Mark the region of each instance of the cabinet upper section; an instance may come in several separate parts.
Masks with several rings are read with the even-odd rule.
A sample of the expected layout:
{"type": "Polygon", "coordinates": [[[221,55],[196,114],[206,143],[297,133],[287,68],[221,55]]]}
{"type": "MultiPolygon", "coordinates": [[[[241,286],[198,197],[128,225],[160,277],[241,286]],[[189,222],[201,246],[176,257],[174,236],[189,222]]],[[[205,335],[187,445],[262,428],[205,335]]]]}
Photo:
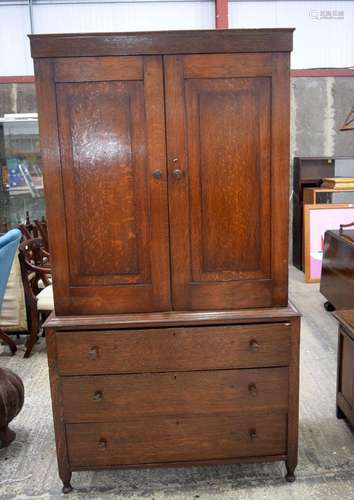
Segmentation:
{"type": "Polygon", "coordinates": [[[111,33],[54,34],[44,35],[30,35],[31,47],[31,54],[33,58],[41,58],[89,56],[131,55],[178,54],[207,53],[288,52],[292,51],[293,28],[285,29],[249,29],[170,31],[146,32],[111,33]]]}

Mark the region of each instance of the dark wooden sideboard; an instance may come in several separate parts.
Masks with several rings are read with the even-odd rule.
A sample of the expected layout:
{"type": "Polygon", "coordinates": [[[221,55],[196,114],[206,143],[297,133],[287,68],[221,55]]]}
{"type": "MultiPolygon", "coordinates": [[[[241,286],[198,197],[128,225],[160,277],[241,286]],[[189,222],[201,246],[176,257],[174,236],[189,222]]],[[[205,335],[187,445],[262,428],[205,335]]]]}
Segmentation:
{"type": "Polygon", "coordinates": [[[47,342],[59,471],[66,492],[70,491],[71,471],[84,469],[285,460],[288,481],[293,481],[297,462],[298,418],[299,315],[288,303],[288,173],[289,151],[289,54],[292,48],[292,29],[138,33],[31,35],[31,48],[34,59],[56,315],[47,322],[47,342]]]}
{"type": "Polygon", "coordinates": [[[321,276],[320,291],[328,301],[325,307],[331,310],[350,309],[354,308],[354,229],[344,229],[343,231],[339,230],[332,230],[326,231],[324,241],[324,247],[321,276]]]}

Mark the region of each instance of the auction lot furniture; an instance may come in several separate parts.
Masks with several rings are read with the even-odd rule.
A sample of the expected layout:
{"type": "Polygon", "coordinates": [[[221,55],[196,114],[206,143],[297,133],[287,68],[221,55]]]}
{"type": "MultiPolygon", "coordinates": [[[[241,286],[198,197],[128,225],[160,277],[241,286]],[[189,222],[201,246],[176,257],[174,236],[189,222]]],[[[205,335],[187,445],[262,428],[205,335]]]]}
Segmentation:
{"type": "Polygon", "coordinates": [[[325,250],[325,236],[327,231],[332,230],[339,230],[340,227],[354,220],[354,208],[353,204],[318,204],[310,205],[304,204],[304,225],[303,240],[304,244],[303,253],[304,270],[306,282],[320,282],[321,278],[323,257],[325,250]]]}
{"type": "MultiPolygon", "coordinates": [[[[304,198],[306,188],[319,188],[324,178],[339,176],[349,177],[354,175],[354,157],[295,157],[293,164],[293,263],[298,269],[303,270],[304,264],[302,259],[303,255],[303,207],[306,202],[304,198]]],[[[317,194],[315,201],[312,203],[328,203],[328,199],[340,199],[335,203],[347,203],[349,194],[343,196],[338,194],[324,198],[324,194],[317,194]]]]}
{"type": "Polygon", "coordinates": [[[97,468],[285,460],[290,482],[297,463],[298,420],[299,315],[288,303],[288,187],[289,129],[289,53],[292,47],[292,30],[282,29],[30,36],[37,86],[55,309],[47,324],[47,340],[59,470],[65,492],[71,491],[71,471],[97,468]]]}
{"type": "Polygon", "coordinates": [[[341,230],[334,230],[326,231],[325,236],[321,278],[320,291],[329,302],[324,305],[328,310],[339,309],[350,309],[354,308],[354,229],[348,229],[344,228],[341,230]]]}
{"type": "Polygon", "coordinates": [[[354,309],[338,311],[333,314],[339,322],[338,351],[337,380],[337,417],[341,418],[345,417],[350,424],[354,427],[354,309]]]}

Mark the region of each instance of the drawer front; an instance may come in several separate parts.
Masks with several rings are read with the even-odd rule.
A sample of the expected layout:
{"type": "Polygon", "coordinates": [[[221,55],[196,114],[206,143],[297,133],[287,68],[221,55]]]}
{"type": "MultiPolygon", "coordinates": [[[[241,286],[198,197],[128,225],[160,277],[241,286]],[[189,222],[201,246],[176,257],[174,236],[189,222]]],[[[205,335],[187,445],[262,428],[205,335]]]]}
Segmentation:
{"type": "Polygon", "coordinates": [[[56,334],[59,371],[63,375],[157,372],[192,370],[260,367],[265,366],[284,366],[289,365],[291,325],[287,323],[232,326],[152,329],[140,330],[122,330],[98,332],[60,332],[56,334]]]}
{"type": "Polygon", "coordinates": [[[156,373],[148,374],[74,377],[62,378],[64,418],[66,422],[80,422],[105,421],[128,417],[159,416],[177,415],[182,416],[205,414],[238,413],[246,414],[256,410],[265,411],[270,410],[287,411],[288,403],[288,369],[284,368],[234,370],[199,372],[156,373]]]}
{"type": "Polygon", "coordinates": [[[90,423],[66,425],[69,459],[71,467],[83,467],[140,464],[233,458],[282,455],[286,454],[286,414],[263,414],[256,416],[252,415],[248,417],[226,416],[195,417],[181,419],[172,417],[136,419],[117,423],[90,423]]]}

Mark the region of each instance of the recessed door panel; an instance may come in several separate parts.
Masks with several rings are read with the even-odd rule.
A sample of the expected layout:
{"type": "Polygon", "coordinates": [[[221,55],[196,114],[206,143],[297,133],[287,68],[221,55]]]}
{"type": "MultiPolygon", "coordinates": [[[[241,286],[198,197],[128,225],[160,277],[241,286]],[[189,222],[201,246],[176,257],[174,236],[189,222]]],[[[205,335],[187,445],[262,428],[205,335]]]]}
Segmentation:
{"type": "Polygon", "coordinates": [[[65,83],[57,85],[60,136],[62,155],[63,180],[66,187],[64,194],[68,235],[68,251],[70,267],[70,283],[74,286],[96,284],[151,283],[151,278],[148,239],[148,216],[146,150],[144,119],[144,82],[91,82],[87,83],[65,83]]]}
{"type": "Polygon", "coordinates": [[[192,281],[225,281],[260,277],[269,278],[270,266],[269,165],[270,137],[269,102],[270,90],[269,79],[234,78],[218,80],[187,80],[185,87],[187,107],[188,153],[188,172],[190,184],[190,192],[192,281]]]}

